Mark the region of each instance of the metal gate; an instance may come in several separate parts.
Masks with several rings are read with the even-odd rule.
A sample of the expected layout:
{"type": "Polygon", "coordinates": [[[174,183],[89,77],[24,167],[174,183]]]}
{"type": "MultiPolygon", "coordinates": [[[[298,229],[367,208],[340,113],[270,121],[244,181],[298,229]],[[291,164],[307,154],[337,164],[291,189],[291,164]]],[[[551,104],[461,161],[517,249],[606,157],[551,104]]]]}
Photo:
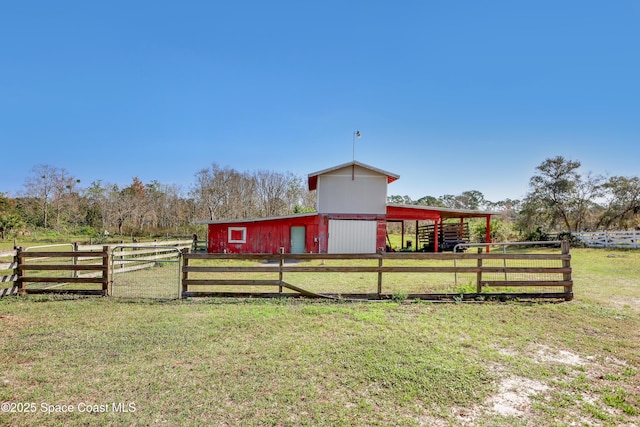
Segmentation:
{"type": "Polygon", "coordinates": [[[180,273],[181,259],[181,253],[178,248],[171,246],[117,246],[112,249],[111,258],[111,271],[110,296],[120,297],[166,299],[176,299],[181,297],[180,273]]]}

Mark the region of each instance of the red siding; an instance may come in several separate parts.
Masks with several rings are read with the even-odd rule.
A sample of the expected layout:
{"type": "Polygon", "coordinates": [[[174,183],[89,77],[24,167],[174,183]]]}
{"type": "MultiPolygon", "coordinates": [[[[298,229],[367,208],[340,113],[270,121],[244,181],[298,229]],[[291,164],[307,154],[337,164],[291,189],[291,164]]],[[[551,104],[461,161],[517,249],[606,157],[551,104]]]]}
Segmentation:
{"type": "Polygon", "coordinates": [[[436,210],[425,209],[421,208],[411,207],[387,206],[387,220],[437,220],[441,218],[441,213],[436,210]]]}
{"type": "MultiPolygon", "coordinates": [[[[386,247],[386,228],[387,220],[433,220],[437,222],[442,221],[439,210],[417,209],[387,206],[387,215],[343,214],[316,214],[240,222],[209,224],[208,229],[208,251],[212,253],[226,252],[231,253],[278,253],[281,247],[287,253],[291,253],[291,226],[305,226],[305,252],[326,253],[328,249],[328,229],[329,219],[377,220],[376,241],[377,249],[386,247]]],[[[490,214],[481,214],[487,218],[487,241],[490,235],[490,214]]]]}
{"type": "Polygon", "coordinates": [[[212,253],[218,253],[226,251],[228,253],[278,253],[281,246],[287,254],[291,251],[290,232],[291,226],[306,226],[305,252],[318,252],[319,242],[313,240],[318,237],[319,216],[306,216],[298,218],[287,218],[258,221],[222,223],[218,224],[208,224],[208,251],[212,253]],[[235,230],[241,228],[246,228],[245,243],[233,243],[229,241],[229,233],[231,233],[231,240],[235,240],[243,233],[235,230]]]}
{"type": "Polygon", "coordinates": [[[386,221],[384,216],[376,215],[317,214],[310,216],[279,218],[255,221],[208,224],[208,252],[213,253],[225,252],[230,253],[278,253],[281,246],[286,253],[291,253],[290,228],[294,226],[306,226],[305,252],[326,253],[328,249],[328,227],[329,219],[377,220],[376,243],[376,248],[384,248],[386,244],[386,221]],[[245,243],[229,242],[230,238],[233,242],[245,237],[245,243]],[[245,228],[245,232],[238,230],[245,228]]]}
{"type": "Polygon", "coordinates": [[[386,220],[380,218],[377,222],[377,239],[376,250],[378,251],[382,248],[383,251],[386,247],[386,243],[387,225],[386,220]]]}

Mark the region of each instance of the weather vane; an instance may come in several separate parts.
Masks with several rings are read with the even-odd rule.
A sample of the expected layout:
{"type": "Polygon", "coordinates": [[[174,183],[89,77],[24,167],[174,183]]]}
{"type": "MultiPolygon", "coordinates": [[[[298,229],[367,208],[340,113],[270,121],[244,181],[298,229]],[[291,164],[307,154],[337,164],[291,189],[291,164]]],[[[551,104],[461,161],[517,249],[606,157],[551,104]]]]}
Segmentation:
{"type": "Polygon", "coordinates": [[[361,137],[361,135],[360,131],[357,130],[353,132],[352,144],[353,156],[353,161],[355,161],[355,139],[361,137]]]}

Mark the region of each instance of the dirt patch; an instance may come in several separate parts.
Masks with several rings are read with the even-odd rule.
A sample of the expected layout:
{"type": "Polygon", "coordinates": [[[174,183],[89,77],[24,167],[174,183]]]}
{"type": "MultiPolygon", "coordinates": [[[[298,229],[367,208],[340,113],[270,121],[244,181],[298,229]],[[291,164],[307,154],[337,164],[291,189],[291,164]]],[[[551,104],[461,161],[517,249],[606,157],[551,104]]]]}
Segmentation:
{"type": "MultiPolygon", "coordinates": [[[[557,363],[575,366],[582,366],[589,360],[589,356],[585,359],[574,353],[568,351],[555,349],[545,345],[539,344],[535,344],[526,349],[524,353],[528,355],[535,363],[557,363]]],[[[497,351],[503,355],[513,357],[518,357],[523,354],[513,349],[501,348],[497,351]]]]}
{"type": "Polygon", "coordinates": [[[490,398],[487,403],[491,411],[503,416],[514,416],[518,417],[527,414],[531,407],[531,396],[545,392],[550,388],[540,381],[536,381],[521,377],[514,377],[502,379],[500,384],[498,394],[490,398]]]}
{"type": "MultiPolygon", "coordinates": [[[[498,384],[498,392],[486,400],[478,410],[478,418],[482,418],[483,412],[505,417],[528,418],[533,416],[533,405],[533,401],[548,402],[552,399],[557,399],[559,389],[568,401],[577,406],[575,412],[568,408],[563,411],[562,420],[572,426],[583,425],[601,425],[598,420],[607,419],[612,422],[622,419],[622,411],[603,401],[602,393],[612,396],[611,390],[621,390],[621,368],[629,366],[626,361],[608,356],[603,362],[591,355],[584,355],[542,344],[531,344],[522,349],[502,348],[498,349],[499,353],[505,356],[528,359],[535,364],[548,365],[563,365],[575,368],[564,370],[561,378],[552,378],[548,380],[536,380],[512,375],[502,366],[495,370],[502,376],[498,384]],[[585,389],[586,386],[576,383],[576,389],[567,389],[566,385],[558,388],[559,384],[576,380],[580,375],[584,378],[580,381],[588,381],[594,384],[593,388],[585,389]],[[580,412],[583,406],[590,406],[596,413],[595,418],[585,417],[584,411],[580,412]]],[[[626,388],[626,392],[630,396],[636,395],[640,388],[633,390],[626,388]]],[[[464,425],[464,418],[458,418],[464,425]]],[[[637,426],[631,422],[628,426],[637,426]]],[[[621,391],[619,395],[626,395],[621,391]]]]}
{"type": "Polygon", "coordinates": [[[627,296],[614,296],[609,299],[609,301],[615,308],[622,309],[628,308],[636,312],[640,312],[640,298],[636,298],[627,296]]]}
{"type": "Polygon", "coordinates": [[[558,363],[574,366],[582,366],[587,362],[578,355],[569,351],[554,349],[545,345],[537,345],[537,349],[534,355],[534,360],[539,363],[545,363],[549,362],[558,363]]]}

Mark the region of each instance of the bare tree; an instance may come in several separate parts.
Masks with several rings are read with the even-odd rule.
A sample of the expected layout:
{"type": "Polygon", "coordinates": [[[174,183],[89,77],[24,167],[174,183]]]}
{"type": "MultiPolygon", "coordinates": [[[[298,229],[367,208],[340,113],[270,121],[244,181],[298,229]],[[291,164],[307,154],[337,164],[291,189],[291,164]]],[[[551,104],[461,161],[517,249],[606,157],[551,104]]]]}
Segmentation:
{"type": "Polygon", "coordinates": [[[288,180],[285,174],[265,170],[261,170],[255,173],[256,185],[256,191],[261,208],[261,214],[268,217],[282,214],[286,212],[286,205],[285,200],[288,184],[288,180]]]}
{"type": "Polygon", "coordinates": [[[33,167],[31,176],[27,178],[24,185],[25,191],[25,196],[37,200],[40,211],[43,228],[49,227],[49,214],[50,206],[57,190],[68,174],[65,170],[48,165],[41,164],[33,167]]]}
{"type": "Polygon", "coordinates": [[[237,172],[235,170],[227,168],[222,168],[213,162],[210,169],[202,169],[196,175],[196,182],[191,192],[193,196],[198,202],[199,206],[206,212],[209,220],[223,219],[228,210],[230,197],[229,189],[232,178],[237,172]]]}
{"type": "Polygon", "coordinates": [[[179,187],[165,185],[155,180],[145,184],[136,176],[128,186],[123,187],[98,180],[85,189],[79,187],[80,182],[63,169],[47,165],[39,165],[33,168],[33,175],[25,181],[24,197],[17,199],[20,215],[34,225],[55,226],[61,228],[68,226],[86,225],[96,229],[116,228],[118,233],[147,231],[152,230],[190,228],[195,220],[237,219],[288,214],[313,210],[315,203],[314,193],[307,191],[304,180],[289,172],[283,173],[261,170],[254,172],[242,172],[213,163],[210,167],[199,171],[195,176],[196,181],[185,198],[179,187]]]}
{"type": "Polygon", "coordinates": [[[74,213],[77,213],[78,205],[78,194],[77,185],[81,181],[71,176],[65,169],[58,169],[58,173],[53,178],[52,199],[52,203],[55,209],[56,218],[55,219],[56,227],[60,228],[65,224],[69,222],[75,222],[74,213]],[[64,221],[62,216],[65,216],[64,221]]]}

